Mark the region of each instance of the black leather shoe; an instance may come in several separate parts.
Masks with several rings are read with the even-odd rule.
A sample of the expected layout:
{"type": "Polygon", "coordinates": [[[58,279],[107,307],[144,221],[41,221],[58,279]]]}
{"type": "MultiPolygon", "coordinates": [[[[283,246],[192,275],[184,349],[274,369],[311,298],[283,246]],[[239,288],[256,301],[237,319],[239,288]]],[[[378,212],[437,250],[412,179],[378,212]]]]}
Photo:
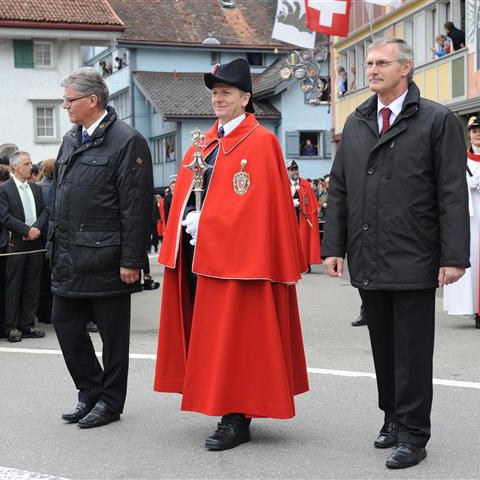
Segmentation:
{"type": "Polygon", "coordinates": [[[244,427],[231,423],[223,423],[219,422],[215,433],[206,439],[205,448],[212,450],[225,450],[233,448],[243,443],[250,441],[250,430],[248,426],[244,427]]]}
{"type": "Polygon", "coordinates": [[[398,424],[393,422],[386,422],[383,426],[377,438],[374,442],[374,446],[377,448],[389,448],[393,447],[397,444],[398,440],[398,424]]]}
{"type": "Polygon", "coordinates": [[[392,454],[386,462],[387,468],[396,469],[407,468],[419,464],[427,455],[426,449],[422,447],[406,442],[400,442],[393,450],[392,454]]]}
{"type": "Polygon", "coordinates": [[[362,304],[360,311],[360,313],[357,319],[351,322],[351,325],[354,326],[363,326],[367,325],[366,317],[363,305],[362,304]]]}
{"type": "Polygon", "coordinates": [[[7,337],[8,342],[14,343],[19,342],[22,340],[22,332],[17,329],[13,329],[9,331],[7,337]]]}
{"type": "Polygon", "coordinates": [[[106,425],[115,421],[120,420],[120,413],[116,412],[112,412],[107,404],[103,401],[99,400],[88,414],[80,420],[78,422],[78,427],[83,428],[94,428],[106,425]]]}
{"type": "Polygon", "coordinates": [[[480,315],[478,314],[476,314],[475,317],[475,327],[478,329],[480,329],[480,315]]]}
{"type": "Polygon", "coordinates": [[[41,330],[36,327],[30,327],[22,331],[22,338],[41,338],[45,337],[45,331],[41,330]]]}
{"type": "Polygon", "coordinates": [[[62,419],[69,423],[76,423],[88,414],[93,408],[94,404],[87,404],[83,402],[78,402],[76,407],[74,411],[70,413],[63,414],[62,419]]]}

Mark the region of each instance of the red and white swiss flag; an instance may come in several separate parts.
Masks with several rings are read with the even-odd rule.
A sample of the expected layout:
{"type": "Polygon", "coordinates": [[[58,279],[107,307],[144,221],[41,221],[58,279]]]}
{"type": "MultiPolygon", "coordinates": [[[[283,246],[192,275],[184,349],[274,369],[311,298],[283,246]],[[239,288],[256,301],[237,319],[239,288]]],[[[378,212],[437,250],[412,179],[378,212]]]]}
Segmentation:
{"type": "Polygon", "coordinates": [[[349,28],[349,17],[351,4],[351,0],[305,0],[306,13],[307,17],[307,26],[310,30],[329,35],[345,37],[348,36],[349,28]]]}

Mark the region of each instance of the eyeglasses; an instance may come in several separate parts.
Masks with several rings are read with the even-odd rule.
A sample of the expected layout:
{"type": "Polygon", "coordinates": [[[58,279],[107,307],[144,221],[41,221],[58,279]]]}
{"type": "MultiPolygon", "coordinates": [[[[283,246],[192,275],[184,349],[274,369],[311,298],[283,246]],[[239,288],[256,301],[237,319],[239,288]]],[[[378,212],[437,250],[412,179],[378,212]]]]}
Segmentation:
{"type": "Polygon", "coordinates": [[[385,68],[389,65],[396,62],[400,62],[400,60],[396,60],[388,61],[380,60],[375,62],[371,61],[370,61],[363,63],[364,68],[368,70],[372,69],[375,65],[379,71],[385,68]]]}
{"type": "Polygon", "coordinates": [[[86,98],[88,96],[81,96],[76,98],[70,99],[66,97],[63,97],[62,99],[62,103],[67,106],[69,107],[74,102],[80,99],[86,98]]]}

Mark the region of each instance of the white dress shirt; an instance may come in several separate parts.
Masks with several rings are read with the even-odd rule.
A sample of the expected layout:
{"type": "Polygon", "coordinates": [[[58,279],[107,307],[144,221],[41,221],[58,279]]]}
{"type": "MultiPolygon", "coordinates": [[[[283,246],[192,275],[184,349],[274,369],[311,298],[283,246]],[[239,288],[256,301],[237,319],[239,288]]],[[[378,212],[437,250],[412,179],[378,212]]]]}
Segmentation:
{"type": "Polygon", "coordinates": [[[36,207],[35,200],[31,189],[27,181],[23,182],[17,179],[17,178],[14,174],[12,177],[17,187],[18,191],[22,204],[25,216],[25,223],[30,226],[34,224],[37,220],[36,207]],[[30,205],[26,205],[25,202],[24,192],[26,192],[30,202],[30,205]],[[30,211],[31,218],[30,219],[28,211],[30,211]]]}
{"type": "Polygon", "coordinates": [[[223,125],[219,120],[219,129],[221,125],[224,129],[224,136],[226,136],[233,131],[236,127],[240,125],[240,124],[246,117],[245,113],[244,113],[230,121],[223,125]]]}
{"type": "Polygon", "coordinates": [[[86,130],[88,135],[91,136],[94,132],[103,119],[105,118],[108,113],[105,109],[103,113],[96,122],[91,125],[88,129],[82,128],[82,133],[86,130]]]}
{"type": "Polygon", "coordinates": [[[380,112],[383,108],[388,108],[391,110],[390,117],[389,121],[392,126],[397,117],[400,113],[402,109],[403,103],[408,92],[408,89],[403,94],[388,105],[384,105],[381,101],[379,97],[377,97],[378,102],[377,107],[377,120],[378,124],[379,132],[381,132],[383,124],[382,115],[380,112]]]}

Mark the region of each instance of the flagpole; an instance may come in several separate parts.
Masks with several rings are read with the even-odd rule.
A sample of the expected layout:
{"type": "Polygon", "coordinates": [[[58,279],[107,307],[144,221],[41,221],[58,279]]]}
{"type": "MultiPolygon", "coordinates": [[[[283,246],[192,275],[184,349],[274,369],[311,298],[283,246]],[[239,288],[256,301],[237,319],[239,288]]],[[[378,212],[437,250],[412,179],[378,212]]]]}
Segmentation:
{"type": "Polygon", "coordinates": [[[365,6],[368,24],[369,24],[370,34],[372,42],[374,41],[373,28],[373,23],[372,25],[373,17],[373,4],[369,2],[365,2],[365,0],[361,0],[359,1],[363,1],[365,6]]]}

